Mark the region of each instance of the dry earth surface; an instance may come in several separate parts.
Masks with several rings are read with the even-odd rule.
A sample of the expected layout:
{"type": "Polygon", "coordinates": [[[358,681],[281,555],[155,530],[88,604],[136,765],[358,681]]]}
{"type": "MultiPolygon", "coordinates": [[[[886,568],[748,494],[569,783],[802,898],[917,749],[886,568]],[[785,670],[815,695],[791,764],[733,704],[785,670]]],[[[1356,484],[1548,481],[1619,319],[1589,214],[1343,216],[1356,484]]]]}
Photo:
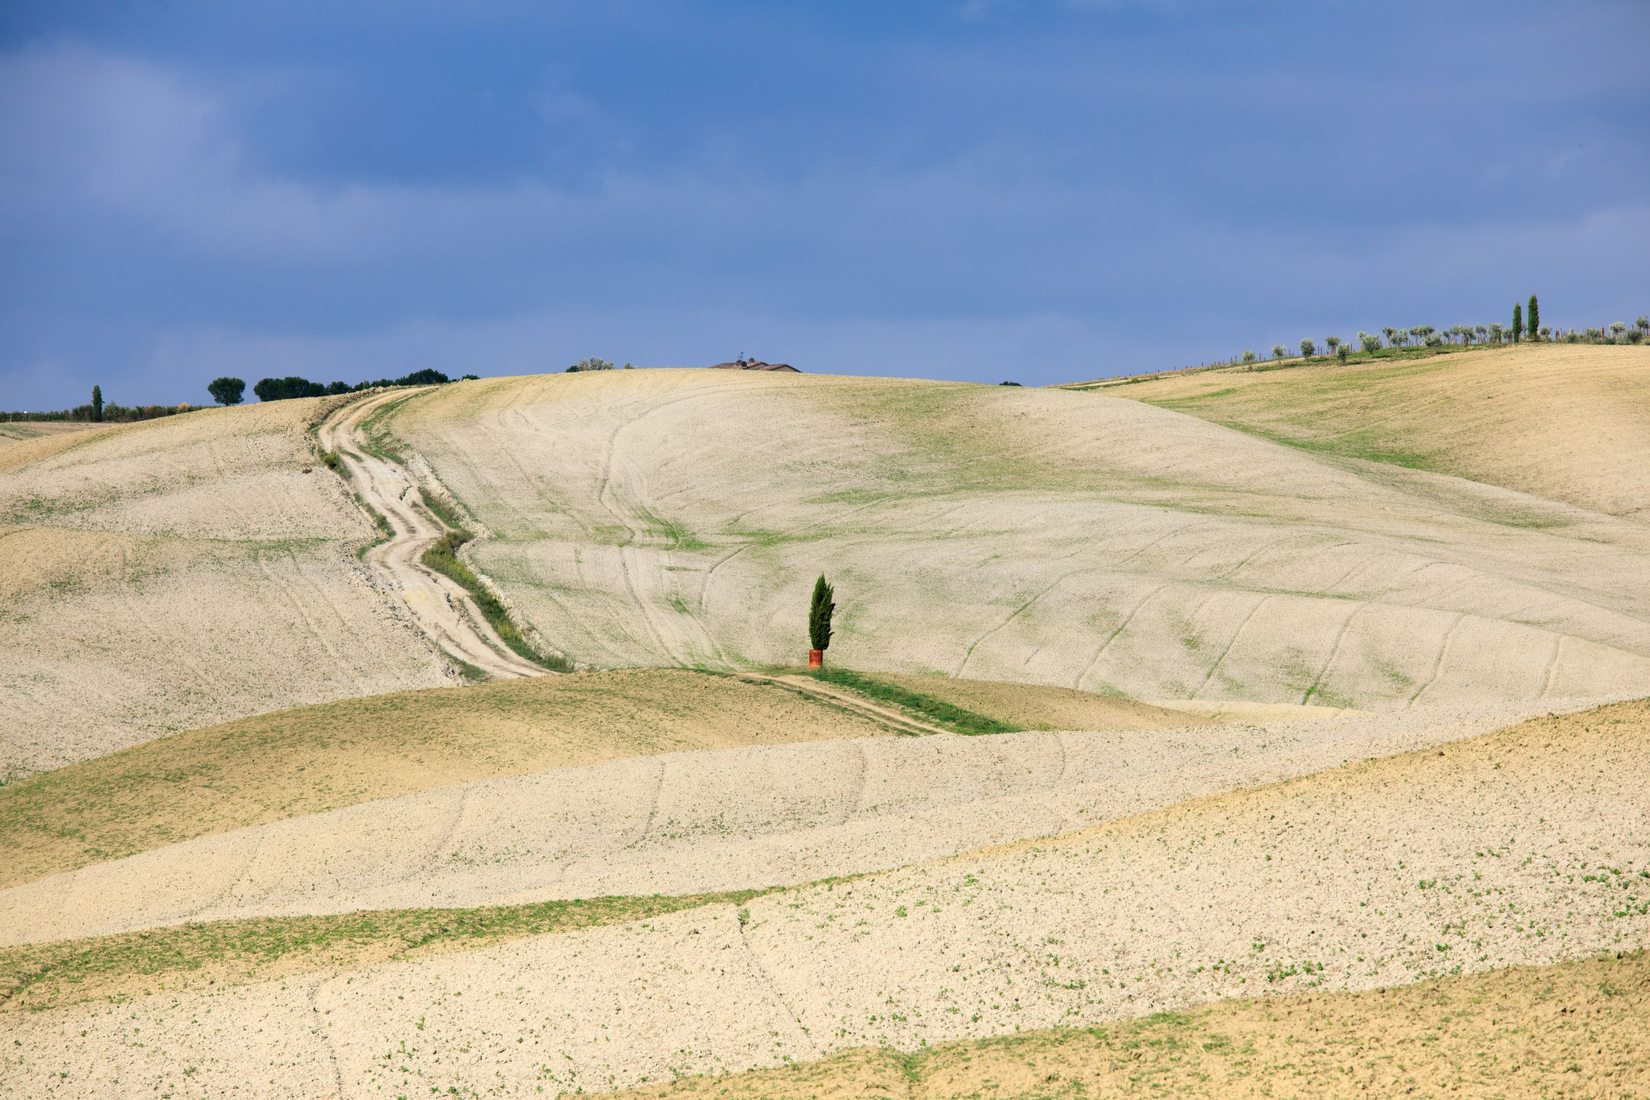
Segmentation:
{"type": "Polygon", "coordinates": [[[186,414],[148,422],[49,435],[0,448],[0,713],[0,776],[25,774],[95,756],[161,735],[282,707],[450,682],[445,662],[417,636],[403,611],[374,586],[352,552],[375,532],[332,473],[316,464],[305,430],[324,407],[320,402],[294,401],[186,414]]]}
{"type": "Polygon", "coordinates": [[[1650,452],[1650,346],[1525,345],[1517,347],[1449,354],[1393,364],[1317,365],[1258,371],[1236,368],[1168,375],[1139,383],[1102,385],[1105,394],[1142,401],[1243,430],[1321,454],[1370,459],[1465,477],[1614,515],[1650,518],[1650,467],[1641,459],[1650,452]]]}
{"type": "Polygon", "coordinates": [[[782,689],[683,670],[622,670],[382,695],[269,714],[167,737],[0,788],[1,887],[196,837],[449,785],[662,752],[887,734],[883,725],[782,689]]]}
{"type": "Polygon", "coordinates": [[[1327,1096],[1462,1095],[1504,1097],[1604,1096],[1626,1098],[1650,1095],[1650,955],[1638,954],[1449,978],[1360,993],[1299,994],[1231,1001],[1182,1013],[1165,1013],[1109,1027],[1047,1031],[996,1039],[958,1042],[906,1053],[885,1049],[848,1051],[820,1062],[717,1078],[695,1078],[608,1095],[636,1100],[754,1100],[851,1100],[863,1097],[890,1100],[1069,1100],[1106,1096],[1317,1098],[1327,1096]]]}
{"type": "MultiPolygon", "coordinates": [[[[1448,714],[1426,713],[1143,731],[1015,734],[799,742],[664,754],[442,787],[199,838],[0,890],[0,946],[120,933],[189,921],[439,906],[468,907],[614,895],[687,894],[787,885],[890,868],[1032,837],[1053,836],[1200,796],[1317,771],[1347,761],[1456,740],[1505,725],[1509,712],[1448,714]]],[[[711,709],[740,696],[706,691],[697,706],[734,728],[744,719],[736,712],[711,709]]]]}
{"type": "MultiPolygon", "coordinates": [[[[692,664],[739,667],[796,661],[795,615],[822,568],[837,581],[840,607],[835,656],[858,667],[1040,683],[1154,699],[1238,700],[1384,708],[1614,694],[1650,686],[1650,527],[1624,518],[1461,478],[1304,450],[1101,392],[1040,391],[895,380],[696,371],[633,371],[493,380],[445,387],[406,401],[390,420],[487,535],[473,555],[538,633],[579,660],[599,665],[692,664]]],[[[1544,390],[1527,395],[1537,416],[1544,390]]]]}
{"type": "Polygon", "coordinates": [[[327,974],[59,1008],[11,1017],[0,1082],[15,1095],[97,1096],[171,1090],[176,1095],[409,1095],[449,1089],[487,1094],[625,1087],[682,1074],[726,1072],[812,1059],[863,1045],[902,1048],[1053,1026],[1089,1026],[1254,993],[1355,990],[1642,948],[1650,938],[1650,704],[1632,703],[1527,722],[1500,732],[1112,821],[1091,831],[756,897],[741,906],[712,904],[634,922],[518,939],[495,946],[327,974]]]}
{"type": "Polygon", "coordinates": [[[670,1083],[688,1095],[968,1095],[1480,1093],[1642,1095],[1650,875],[1650,701],[1650,553],[1646,357],[1640,348],[1490,350],[1377,367],[1205,372],[1082,392],[699,370],[564,375],[196,413],[141,425],[0,435],[0,775],[46,771],[0,785],[0,1095],[265,1096],[536,1095],[670,1083]],[[460,553],[540,650],[626,670],[540,677],[421,556],[451,517],[479,537],[460,553]],[[807,587],[822,569],[839,584],[834,666],[868,670],[823,682],[790,671],[807,587]],[[455,676],[447,656],[505,682],[435,690],[455,676]],[[345,477],[318,463],[313,428],[345,477]]]}
{"type": "Polygon", "coordinates": [[[106,425],[78,422],[41,421],[37,422],[14,421],[0,423],[0,455],[4,454],[12,445],[22,441],[34,440],[46,437],[58,437],[82,432],[103,430],[106,425]]]}

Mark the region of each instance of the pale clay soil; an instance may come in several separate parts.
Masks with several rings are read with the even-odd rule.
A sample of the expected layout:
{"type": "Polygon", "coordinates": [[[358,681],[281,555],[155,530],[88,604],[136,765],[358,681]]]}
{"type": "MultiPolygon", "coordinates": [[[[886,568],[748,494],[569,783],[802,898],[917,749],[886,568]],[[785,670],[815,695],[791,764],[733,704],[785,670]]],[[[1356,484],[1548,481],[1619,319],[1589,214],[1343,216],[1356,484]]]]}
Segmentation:
{"type": "Polygon", "coordinates": [[[1235,369],[1185,374],[1107,388],[1108,395],[1166,405],[1208,419],[1260,428],[1286,437],[1324,443],[1352,437],[1388,445],[1463,476],[1614,515],[1650,518],[1650,466],[1641,459],[1650,452],[1650,346],[1525,345],[1518,347],[1441,356],[1396,364],[1326,365],[1260,372],[1235,369]]]}
{"type": "MultiPolygon", "coordinates": [[[[629,669],[532,678],[351,699],[258,716],[155,740],[0,790],[0,887],[202,836],[440,787],[668,752],[889,735],[887,724],[778,686],[678,669],[629,669]]],[[[1165,711],[1096,698],[1096,728],[1127,729],[1165,711]]]]}
{"type": "Polygon", "coordinates": [[[880,1047],[845,1051],[820,1061],[726,1076],[688,1078],[621,1093],[628,1100],[1068,1100],[1114,1096],[1258,1098],[1312,1100],[1327,1096],[1641,1097],[1650,1092],[1650,956],[1641,954],[1514,969],[1351,993],[1312,992],[1240,999],[1094,1030],[1058,1029],[934,1046],[909,1054],[880,1047]]]}
{"type": "MultiPolygon", "coordinates": [[[[637,371],[464,383],[413,397],[392,422],[490,537],[465,549],[540,639],[590,665],[793,663],[800,657],[793,618],[822,567],[844,586],[835,660],[851,665],[1124,692],[1137,698],[1299,703],[1391,709],[1423,704],[1602,696],[1650,684],[1650,531],[1643,524],[1457,478],[1323,458],[1107,394],[1009,390],[892,380],[637,371]]],[[[12,440],[0,451],[0,571],[8,588],[0,653],[0,774],[25,775],[174,731],[306,702],[451,682],[451,672],[389,581],[352,555],[377,534],[338,478],[316,463],[304,429],[329,403],[301,401],[200,412],[149,423],[12,440]]],[[[1631,430],[1645,399],[1639,373],[1572,363],[1575,349],[1541,349],[1473,408],[1518,407],[1524,376],[1540,381],[1525,403],[1557,427],[1508,433],[1563,471],[1631,430]],[[1581,370],[1591,405],[1556,398],[1557,378],[1581,370]]],[[[1485,454],[1498,420],[1455,449],[1485,454]]],[[[1486,372],[1501,353],[1459,357],[1486,372]]]]}
{"type": "MultiPolygon", "coordinates": [[[[463,383],[408,397],[390,423],[416,450],[412,475],[343,444],[358,484],[393,507],[440,480],[483,538],[465,550],[539,638],[596,665],[703,663],[741,671],[798,661],[797,612],[821,569],[838,583],[838,663],[1176,700],[1229,724],[1109,731],[808,741],[609,760],[429,789],[187,841],[0,891],[0,943],[24,943],[198,919],[798,884],[749,902],[331,974],[7,1014],[0,1046],[0,1096],[250,1096],[549,1095],[811,1060],[848,1047],[922,1044],[1119,1019],[1215,1000],[1305,989],[1355,990],[1650,945],[1650,706],[1579,707],[1650,692],[1650,542],[1633,473],[1608,449],[1642,428],[1639,375],[1535,358],[1528,392],[1473,375],[1471,391],[1530,408],[1450,418],[1444,387],[1393,410],[1408,434],[1491,484],[1306,452],[1117,396],[869,379],[638,371],[463,383]],[[1558,471],[1544,482],[1496,440],[1510,430],[1558,471]],[[1582,371],[1599,407],[1554,396],[1564,368],[1582,371]],[[1304,702],[1329,712],[1311,722],[1253,709],[1304,702]]],[[[254,710],[446,681],[453,624],[402,596],[429,519],[411,506],[370,566],[351,553],[376,535],[337,478],[314,462],[303,431],[322,405],[294,402],[0,444],[0,708],[0,771],[42,768],[254,710]]],[[[977,698],[1055,717],[1091,704],[980,686],[977,698]]]]}
{"type": "Polygon", "coordinates": [[[94,756],[167,733],[297,704],[452,682],[446,664],[352,554],[375,530],[331,472],[315,463],[304,431],[317,402],[290,402],[222,410],[13,443],[0,452],[0,570],[6,597],[0,608],[0,712],[0,775],[24,774],[94,756]]]}
{"type": "Polygon", "coordinates": [[[1480,735],[1524,716],[1517,707],[1143,731],[872,738],[672,753],[439,788],[200,838],[0,890],[0,946],[139,930],[183,921],[417,907],[462,907],[626,894],[686,894],[790,884],[886,869],[1026,838],[1057,835],[1205,795],[1309,773],[1350,761],[1480,735]]]}
{"type": "Polygon", "coordinates": [[[1650,526],[1444,475],[1325,458],[1105,393],[1018,390],[881,379],[633,371],[493,380],[441,388],[407,402],[391,423],[492,537],[476,545],[475,558],[538,632],[577,659],[598,664],[794,664],[802,657],[794,620],[820,570],[836,579],[841,607],[832,658],[848,666],[1050,684],[1152,699],[1240,700],[1376,708],[1608,695],[1650,686],[1650,526]]]}
{"type": "Polygon", "coordinates": [[[1650,760],[1644,704],[1627,704],[1316,774],[1279,785],[1213,796],[1049,841],[1024,843],[759,898],[740,911],[724,906],[324,977],[83,1005],[7,1021],[14,1042],[0,1050],[0,1085],[13,1095],[392,1096],[455,1088],[492,1096],[620,1087],[689,1072],[722,1072],[808,1059],[853,1046],[930,1042],[1116,1019],[1227,997],[1313,988],[1354,990],[1515,964],[1539,964],[1650,944],[1650,760]]]}

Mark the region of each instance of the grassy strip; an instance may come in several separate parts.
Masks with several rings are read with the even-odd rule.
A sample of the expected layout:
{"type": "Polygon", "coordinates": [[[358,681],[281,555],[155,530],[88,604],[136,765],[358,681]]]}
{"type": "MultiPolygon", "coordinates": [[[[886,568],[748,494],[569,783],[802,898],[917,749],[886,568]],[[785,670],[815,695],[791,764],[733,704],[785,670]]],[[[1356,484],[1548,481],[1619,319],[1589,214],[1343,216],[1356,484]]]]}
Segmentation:
{"type": "MultiPolygon", "coordinates": [[[[1349,458],[1412,469],[1448,473],[1422,454],[1388,446],[1368,432],[1352,432],[1324,438],[1307,438],[1288,435],[1270,428],[1235,420],[1210,418],[1213,423],[1271,442],[1321,456],[1349,458]]],[[[1144,403],[1169,408],[1172,403],[1148,401],[1144,403]]]]}
{"type": "Polygon", "coordinates": [[[396,400],[387,402],[372,413],[362,422],[359,437],[362,450],[372,456],[389,463],[399,465],[404,464],[407,456],[405,446],[389,432],[388,419],[400,410],[401,406],[418,394],[411,394],[396,400]]]}
{"type": "Polygon", "coordinates": [[[1359,350],[1350,352],[1344,360],[1334,355],[1320,355],[1309,358],[1291,357],[1280,360],[1261,360],[1251,364],[1227,362],[1153,372],[1144,374],[1061,384],[1054,388],[1077,390],[1099,389],[1216,371],[1261,373],[1312,366],[1360,365],[1385,361],[1398,361],[1422,359],[1445,355],[1510,348],[1512,344],[1492,345],[1466,345],[1385,347],[1369,352],[1359,350]]]}
{"type": "Polygon", "coordinates": [[[573,672],[573,663],[559,654],[544,655],[530,645],[510,617],[510,613],[492,592],[458,556],[459,547],[470,541],[469,531],[449,531],[424,553],[422,560],[426,566],[450,578],[469,593],[489,625],[497,632],[499,637],[511,650],[535,664],[561,672],[573,672]]]}
{"type": "Polygon", "coordinates": [[[475,946],[507,939],[639,920],[712,904],[742,905],[772,888],[677,896],[622,896],[464,909],[413,909],[365,911],[339,915],[261,918],[189,924],[141,932],[0,949],[0,1005],[38,1010],[112,994],[139,992],[156,985],[173,984],[207,969],[216,983],[255,980],[281,973],[383,961],[475,946]]]}
{"type": "Polygon", "coordinates": [[[464,518],[448,500],[433,492],[421,491],[418,500],[428,512],[449,529],[463,534],[466,542],[472,537],[468,532],[464,518]]]}
{"type": "Polygon", "coordinates": [[[957,733],[975,735],[1017,732],[1019,727],[1006,724],[996,719],[959,707],[940,699],[846,669],[826,668],[811,671],[814,678],[851,690],[870,699],[905,710],[926,721],[957,733]]]}

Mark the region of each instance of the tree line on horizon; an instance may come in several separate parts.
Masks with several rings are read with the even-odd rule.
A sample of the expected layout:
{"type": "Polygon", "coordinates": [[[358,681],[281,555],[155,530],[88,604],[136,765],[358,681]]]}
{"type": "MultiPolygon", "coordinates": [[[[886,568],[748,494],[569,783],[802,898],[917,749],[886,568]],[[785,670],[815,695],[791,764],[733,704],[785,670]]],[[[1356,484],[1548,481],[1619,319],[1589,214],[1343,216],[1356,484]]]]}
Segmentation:
{"type": "Polygon", "coordinates": [[[189,411],[197,407],[189,404],[125,406],[105,401],[100,386],[94,384],[90,402],[65,410],[37,412],[0,412],[0,421],[9,422],[37,421],[60,422],[126,423],[159,418],[189,411]]]}
{"type": "MultiPolygon", "coordinates": [[[[326,384],[313,382],[298,376],[261,379],[253,388],[254,395],[262,402],[345,394],[372,389],[445,384],[454,381],[442,371],[426,368],[395,379],[381,379],[349,384],[338,381],[326,384]]],[[[105,402],[100,385],[93,385],[91,402],[66,410],[35,412],[0,412],[0,421],[56,421],[125,423],[158,418],[191,411],[203,407],[191,404],[127,406],[105,402]]],[[[225,375],[208,383],[208,393],[218,405],[227,406],[241,404],[247,384],[240,378],[225,375]]],[[[476,375],[466,374],[464,380],[478,379],[476,375]]]]}
{"type": "MultiPolygon", "coordinates": [[[[338,381],[325,384],[294,376],[261,379],[252,389],[261,403],[305,397],[333,396],[372,389],[447,384],[454,380],[445,373],[431,368],[424,368],[398,378],[364,381],[353,385],[338,381]]],[[[220,405],[240,404],[246,384],[240,378],[224,377],[209,383],[208,390],[220,405]]],[[[465,379],[475,379],[475,375],[465,375],[465,379]]]]}
{"type": "MultiPolygon", "coordinates": [[[[1322,353],[1345,362],[1352,353],[1372,354],[1388,349],[1491,346],[1523,342],[1542,342],[1576,344],[1639,344],[1650,340],[1650,317],[1641,314],[1632,325],[1618,321],[1605,326],[1576,329],[1554,329],[1540,325],[1539,299],[1533,293],[1526,304],[1518,301],[1513,307],[1510,327],[1497,322],[1477,325],[1456,324],[1442,329],[1426,324],[1406,328],[1384,327],[1379,334],[1359,331],[1353,343],[1335,335],[1324,338],[1322,353]]],[[[1300,340],[1298,355],[1280,343],[1271,348],[1271,360],[1318,358],[1321,346],[1312,338],[1300,340]]],[[[1262,360],[1252,349],[1229,360],[1232,365],[1255,364],[1262,360]]]]}

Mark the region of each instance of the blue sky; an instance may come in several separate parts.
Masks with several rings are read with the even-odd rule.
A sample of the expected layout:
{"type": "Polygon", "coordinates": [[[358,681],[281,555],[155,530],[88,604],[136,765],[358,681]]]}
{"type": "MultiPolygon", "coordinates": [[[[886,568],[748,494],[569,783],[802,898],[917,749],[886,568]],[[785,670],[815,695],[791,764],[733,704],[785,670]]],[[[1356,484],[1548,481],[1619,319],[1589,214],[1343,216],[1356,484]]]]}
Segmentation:
{"type": "Polygon", "coordinates": [[[293,2],[269,4],[8,2],[0,13],[0,408],[64,407],[97,383],[118,402],[202,400],[210,377],[292,374],[351,381],[425,367],[484,375],[556,370],[588,354],[650,366],[710,364],[742,352],[815,370],[1040,383],[1167,367],[1382,325],[1502,320],[1516,298],[1538,291],[1549,324],[1599,325],[1650,311],[1650,4],[1635,0],[1562,3],[1153,0],[764,3],[293,2]]]}

